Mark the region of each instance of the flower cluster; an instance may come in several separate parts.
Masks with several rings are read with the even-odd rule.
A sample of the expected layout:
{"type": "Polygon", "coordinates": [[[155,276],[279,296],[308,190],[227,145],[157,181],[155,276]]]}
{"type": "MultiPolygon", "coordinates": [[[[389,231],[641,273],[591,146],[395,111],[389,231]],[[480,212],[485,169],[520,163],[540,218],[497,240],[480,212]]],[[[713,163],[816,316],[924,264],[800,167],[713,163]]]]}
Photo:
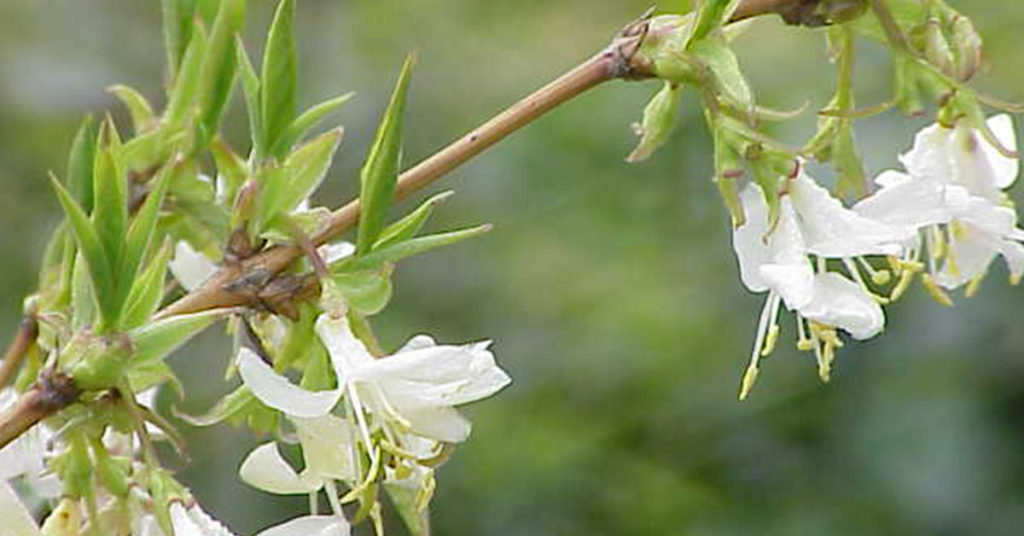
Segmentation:
{"type": "Polygon", "coordinates": [[[907,172],[886,170],[874,180],[881,189],[847,209],[800,167],[794,177],[787,180],[780,199],[778,220],[772,226],[761,187],[751,184],[739,195],[748,221],[734,230],[733,241],[744,285],[753,292],[769,292],[760,317],[750,362],[741,384],[740,397],[745,399],[757,378],[760,358],[772,352],[779,334],[778,313],[782,305],[795,314],[799,350],[814,351],[821,380],[828,381],[835,349],[842,346],[839,329],[858,339],[872,338],[884,329],[885,320],[882,306],[902,296],[917,272],[933,297],[942,304],[953,304],[946,291],[966,285],[968,297],[974,294],[996,255],[1005,257],[1013,284],[1019,281],[1024,270],[1024,231],[1016,227],[1016,213],[1003,190],[1013,183],[1019,171],[1012,121],[1000,114],[976,129],[965,119],[951,125],[933,124],[917,134],[912,150],[899,157],[907,172]],[[892,283],[891,291],[885,297],[874,290],[892,283]],[[886,258],[885,268],[871,262],[871,257],[886,258]]]}

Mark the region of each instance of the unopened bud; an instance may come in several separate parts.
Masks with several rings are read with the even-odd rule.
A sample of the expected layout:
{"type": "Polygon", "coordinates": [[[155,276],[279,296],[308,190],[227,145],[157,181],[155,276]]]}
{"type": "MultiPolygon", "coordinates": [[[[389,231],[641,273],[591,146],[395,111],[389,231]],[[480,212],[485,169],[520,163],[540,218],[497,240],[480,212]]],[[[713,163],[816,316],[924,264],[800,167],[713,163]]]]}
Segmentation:
{"type": "Polygon", "coordinates": [[[645,160],[666,142],[676,127],[682,86],[666,81],[663,87],[651,100],[645,108],[642,122],[637,128],[640,140],[637,146],[625,160],[631,163],[645,160]]]}
{"type": "Polygon", "coordinates": [[[966,17],[959,14],[953,14],[950,24],[951,42],[952,52],[955,59],[955,77],[963,82],[971,79],[981,67],[983,59],[983,45],[982,40],[971,21],[966,17]]]}

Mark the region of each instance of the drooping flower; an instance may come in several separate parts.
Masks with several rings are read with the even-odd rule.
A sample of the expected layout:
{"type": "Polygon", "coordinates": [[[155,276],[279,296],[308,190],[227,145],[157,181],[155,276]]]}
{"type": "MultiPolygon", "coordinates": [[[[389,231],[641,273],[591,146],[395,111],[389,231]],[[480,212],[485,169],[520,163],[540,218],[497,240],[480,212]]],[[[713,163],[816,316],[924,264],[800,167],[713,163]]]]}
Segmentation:
{"type": "Polygon", "coordinates": [[[862,268],[877,282],[885,279],[862,258],[867,255],[891,255],[901,252],[901,244],[912,236],[912,231],[887,225],[861,216],[844,207],[802,170],[789,182],[780,202],[779,218],[774,228],[769,228],[768,210],[759,187],[753,184],[746,186],[740,197],[747,216],[745,224],[734,230],[733,241],[744,285],[753,292],[769,292],[761,314],[751,359],[742,383],[740,397],[745,398],[757,378],[759,358],[772,352],[779,330],[777,321],[780,305],[796,313],[800,350],[814,350],[822,379],[828,380],[834,350],[842,344],[835,330],[842,329],[858,339],[871,338],[884,328],[884,317],[877,297],[873,295],[861,275],[862,268]],[[826,259],[840,259],[852,279],[827,269],[826,259]]]}
{"type": "MultiPolygon", "coordinates": [[[[169,513],[174,536],[235,536],[235,534],[218,521],[209,515],[198,503],[194,503],[190,506],[186,506],[180,502],[174,502],[169,507],[169,513]]],[[[146,514],[136,519],[131,533],[136,536],[167,536],[161,528],[152,514],[146,514]]]]}
{"type": "MultiPolygon", "coordinates": [[[[913,148],[899,158],[908,172],[890,170],[882,173],[875,181],[882,189],[854,206],[854,210],[862,215],[895,225],[921,229],[911,242],[906,254],[897,264],[907,274],[924,269],[922,280],[937,301],[950,305],[952,301],[940,287],[951,290],[966,284],[968,296],[973,294],[996,256],[1004,256],[1013,281],[1019,280],[1024,271],[1024,232],[1017,227],[1017,216],[1003,190],[1014,182],[1019,171],[1018,159],[1004,155],[977,130],[960,120],[953,128],[935,124],[927,127],[916,135],[913,148]]],[[[1010,116],[1000,115],[989,119],[985,125],[1004,150],[1015,150],[1016,143],[1010,116]]]]}

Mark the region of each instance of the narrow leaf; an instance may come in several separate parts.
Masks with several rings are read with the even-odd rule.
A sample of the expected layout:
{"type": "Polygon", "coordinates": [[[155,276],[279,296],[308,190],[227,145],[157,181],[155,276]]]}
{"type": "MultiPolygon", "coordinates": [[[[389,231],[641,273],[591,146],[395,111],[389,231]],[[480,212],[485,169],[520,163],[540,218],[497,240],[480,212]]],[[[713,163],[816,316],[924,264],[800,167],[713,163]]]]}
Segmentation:
{"type": "Polygon", "coordinates": [[[223,140],[217,139],[210,147],[210,152],[213,156],[217,171],[217,202],[230,205],[234,202],[238,190],[247,179],[247,166],[243,159],[237,155],[223,140]]]}
{"type": "Polygon", "coordinates": [[[124,329],[133,329],[147,322],[160,306],[164,293],[166,272],[173,250],[171,243],[168,239],[153,258],[140,277],[134,280],[128,297],[125,303],[121,322],[124,329]]]}
{"type": "Polygon", "coordinates": [[[107,88],[107,91],[114,94],[123,103],[130,113],[135,134],[137,135],[152,128],[154,124],[154,113],[150,104],[146,98],[134,89],[125,85],[115,85],[107,88]]]}
{"type": "Polygon", "coordinates": [[[96,121],[90,116],[86,116],[80,125],[73,142],[68,162],[66,180],[70,191],[86,213],[92,212],[93,196],[93,168],[95,160],[95,153],[98,136],[96,121]]]}
{"type": "MultiPolygon", "coordinates": [[[[279,4],[269,31],[261,72],[261,115],[263,123],[263,139],[268,147],[276,147],[278,139],[293,121],[296,105],[297,69],[297,53],[293,27],[295,6],[294,0],[282,0],[279,4]]],[[[281,156],[281,154],[271,154],[270,156],[281,156]]]]}
{"type": "Polygon", "coordinates": [[[408,257],[453,244],[478,236],[491,230],[492,225],[487,224],[471,228],[444,233],[435,234],[411,239],[376,250],[365,256],[352,258],[351,266],[358,267],[374,267],[386,263],[393,263],[408,257]]]}
{"type": "Polygon", "coordinates": [[[242,30],[245,14],[245,0],[221,0],[219,8],[212,30],[201,72],[200,111],[200,126],[204,139],[209,139],[216,133],[222,113],[227,102],[234,84],[238,58],[235,49],[235,35],[242,30]]]}
{"type": "Polygon", "coordinates": [[[263,134],[263,123],[261,105],[261,83],[245,50],[244,44],[240,37],[236,36],[236,44],[235,48],[238,58],[238,63],[246,105],[253,151],[256,153],[257,160],[261,160],[266,153],[266,147],[263,134]]]}
{"type": "Polygon", "coordinates": [[[153,187],[132,223],[127,236],[125,250],[118,273],[121,294],[126,298],[134,283],[139,264],[148,248],[168,187],[170,175],[166,166],[159,174],[153,183],[153,187]]]}
{"type": "Polygon", "coordinates": [[[362,206],[357,239],[357,253],[367,254],[383,230],[387,207],[391,202],[401,163],[403,123],[411,72],[416,58],[411,54],[405,61],[395,88],[361,172],[361,194],[360,198],[362,206]]]}
{"type": "Polygon", "coordinates": [[[332,163],[333,156],[343,137],[343,130],[339,128],[322,135],[300,147],[287,157],[284,164],[285,173],[287,177],[287,185],[284,191],[280,192],[277,204],[282,210],[291,211],[303,200],[307,198],[319,187],[332,163]]]}
{"type": "Polygon", "coordinates": [[[415,210],[398,221],[385,228],[380,237],[374,245],[372,249],[379,249],[386,246],[412,238],[422,227],[425,222],[433,212],[435,207],[453,195],[454,192],[449,190],[435,195],[425,201],[415,210]]]}
{"type": "Polygon", "coordinates": [[[117,158],[117,150],[111,122],[105,122],[101,132],[101,138],[106,133],[106,138],[110,140],[106,147],[97,148],[93,172],[94,205],[92,215],[92,222],[96,233],[106,253],[111,269],[116,268],[120,260],[125,239],[127,223],[127,181],[120,168],[117,158]]]}
{"type": "Polygon", "coordinates": [[[181,60],[191,38],[195,0],[162,0],[163,24],[166,52],[171,81],[175,80],[181,60]]]}
{"type": "Polygon", "coordinates": [[[202,427],[210,426],[232,418],[259,403],[248,387],[241,385],[234,391],[226,395],[217,402],[214,407],[204,414],[196,416],[190,416],[173,407],[172,410],[176,417],[193,426],[202,427]]]}
{"type": "Polygon", "coordinates": [[[107,321],[112,321],[115,314],[112,270],[102,244],[91,222],[79,205],[72,199],[71,195],[56,179],[51,177],[51,182],[74,233],[79,250],[86,263],[92,283],[93,290],[102,314],[107,321]]]}
{"type": "Polygon", "coordinates": [[[143,363],[162,360],[176,349],[217,320],[227,315],[229,311],[221,310],[213,310],[198,313],[174,316],[151,323],[130,332],[129,336],[133,343],[132,367],[138,366],[143,363]]]}
{"type": "Polygon", "coordinates": [[[193,29],[188,47],[182,59],[179,71],[169,95],[165,118],[169,128],[176,129],[185,127],[195,109],[196,98],[200,85],[201,69],[207,44],[206,35],[201,25],[197,25],[193,29]]]}
{"type": "Polygon", "coordinates": [[[353,91],[343,95],[314,106],[300,115],[288,128],[271,151],[275,154],[283,154],[289,151],[293,145],[299,141],[308,131],[325,117],[355,96],[353,91]]]}

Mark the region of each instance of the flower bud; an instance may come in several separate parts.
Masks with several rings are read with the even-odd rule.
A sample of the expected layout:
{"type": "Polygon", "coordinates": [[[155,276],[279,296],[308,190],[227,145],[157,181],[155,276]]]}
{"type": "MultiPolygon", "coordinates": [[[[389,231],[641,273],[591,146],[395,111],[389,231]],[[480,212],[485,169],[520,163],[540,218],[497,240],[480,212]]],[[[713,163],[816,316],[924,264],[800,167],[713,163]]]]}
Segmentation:
{"type": "Polygon", "coordinates": [[[682,86],[666,81],[663,87],[651,100],[645,108],[642,123],[635,125],[636,131],[640,136],[640,140],[636,148],[627,156],[626,161],[632,163],[645,160],[666,142],[676,127],[682,86]]]}
{"type": "Polygon", "coordinates": [[[963,82],[971,79],[981,67],[983,59],[983,48],[982,39],[969,19],[959,14],[954,14],[951,19],[950,26],[952,52],[955,59],[955,77],[963,82]]]}

